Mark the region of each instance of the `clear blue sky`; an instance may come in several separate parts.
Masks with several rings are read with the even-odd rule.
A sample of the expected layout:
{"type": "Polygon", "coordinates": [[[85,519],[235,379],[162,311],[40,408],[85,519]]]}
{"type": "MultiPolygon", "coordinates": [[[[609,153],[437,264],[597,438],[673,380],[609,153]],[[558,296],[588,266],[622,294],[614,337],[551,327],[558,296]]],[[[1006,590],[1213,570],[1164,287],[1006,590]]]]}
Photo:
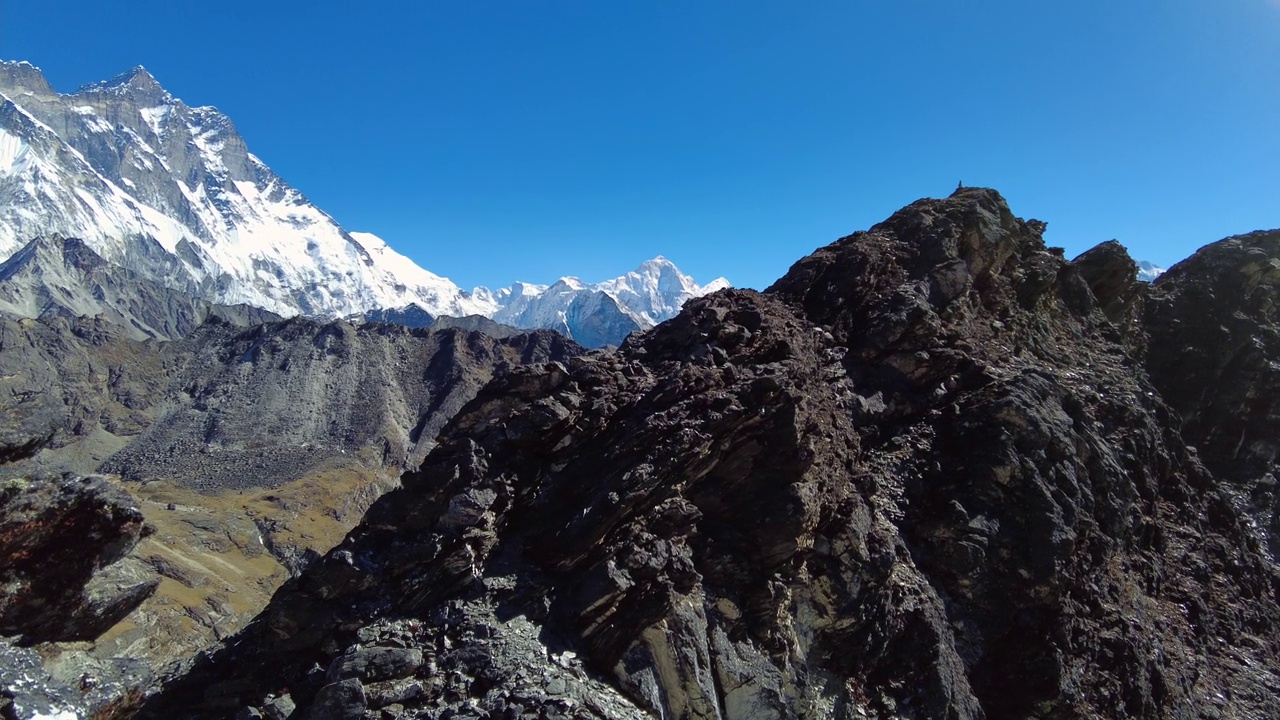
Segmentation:
{"type": "Polygon", "coordinates": [[[703,282],[723,274],[740,286],[764,287],[811,249],[873,223],[918,197],[948,195],[958,181],[1001,189],[1019,215],[1048,221],[1048,240],[1075,254],[1105,239],[1120,239],[1139,257],[1167,264],[1226,234],[1280,226],[1280,0],[1087,0],[1075,2],[882,0],[826,2],[366,2],[223,0],[218,2],[15,0],[0,7],[0,57],[33,61],[64,92],[142,63],[173,93],[193,105],[215,105],[231,116],[255,153],[349,229],[375,232],[424,266],[465,285],[551,280],[565,273],[596,281],[619,273],[662,253],[703,282]]]}

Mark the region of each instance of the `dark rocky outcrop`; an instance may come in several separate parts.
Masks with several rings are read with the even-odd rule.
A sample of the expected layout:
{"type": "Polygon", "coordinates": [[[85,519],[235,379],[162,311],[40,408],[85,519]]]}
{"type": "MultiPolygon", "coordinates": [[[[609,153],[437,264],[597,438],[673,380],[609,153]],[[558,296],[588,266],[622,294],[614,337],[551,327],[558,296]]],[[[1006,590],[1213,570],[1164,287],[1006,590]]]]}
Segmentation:
{"type": "Polygon", "coordinates": [[[946,200],[923,200],[798,262],[768,292],[724,291],[689,303],[678,317],[608,353],[524,368],[496,378],[445,427],[439,446],[330,554],[280,591],[258,621],[148,702],[151,717],[214,717],[265,712],[285,689],[303,717],[346,716],[377,709],[385,717],[879,717],[883,718],[1266,717],[1280,714],[1280,579],[1245,520],[1179,433],[1179,419],[1151,385],[1118,324],[1126,317],[1125,284],[1100,271],[1115,261],[1069,263],[1042,242],[1043,223],[1018,220],[993,190],[962,189],[946,200]],[[353,658],[380,657],[389,648],[420,651],[389,674],[353,658]]]}
{"type": "Polygon", "coordinates": [[[0,578],[0,635],[18,636],[23,643],[92,639],[125,616],[154,591],[158,581],[135,564],[121,562],[147,531],[142,515],[130,496],[95,477],[71,477],[60,480],[11,479],[0,485],[0,578]]]}
{"type": "Polygon", "coordinates": [[[1147,334],[1142,315],[1150,288],[1149,284],[1139,280],[1139,267],[1120,243],[1113,240],[1098,245],[1071,261],[1088,284],[1100,308],[1120,334],[1123,343],[1131,355],[1138,358],[1145,357],[1147,334]]]}
{"type": "Polygon", "coordinates": [[[1167,403],[1181,415],[1181,433],[1217,477],[1230,483],[1270,541],[1273,557],[1280,557],[1280,410],[1280,230],[1237,236],[1209,245],[1159,277],[1145,306],[1144,321],[1151,342],[1145,362],[1153,382],[1167,403]]]}

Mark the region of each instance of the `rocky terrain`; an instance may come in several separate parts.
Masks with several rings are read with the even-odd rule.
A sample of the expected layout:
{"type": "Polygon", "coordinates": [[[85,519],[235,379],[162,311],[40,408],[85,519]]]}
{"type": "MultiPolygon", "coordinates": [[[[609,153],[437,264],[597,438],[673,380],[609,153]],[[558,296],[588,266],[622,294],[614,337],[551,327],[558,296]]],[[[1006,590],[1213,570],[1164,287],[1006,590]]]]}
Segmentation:
{"type": "Polygon", "coordinates": [[[90,703],[105,704],[124,695],[128,689],[116,684],[82,683],[79,676],[72,679],[51,677],[44,667],[41,656],[26,648],[34,644],[91,640],[125,617],[154,592],[159,582],[130,554],[142,539],[153,532],[130,496],[98,477],[68,477],[60,479],[9,480],[0,485],[0,604],[0,713],[4,717],[84,717],[90,703]]]}
{"type": "Polygon", "coordinates": [[[922,200],[803,259],[765,293],[726,290],[688,303],[677,317],[609,352],[524,367],[496,377],[445,426],[438,446],[331,552],[281,589],[258,619],[145,702],[144,717],[1003,718],[1259,718],[1280,716],[1280,575],[1242,498],[1259,508],[1274,466],[1274,373],[1275,233],[1229,239],[1174,267],[1149,290],[1137,287],[1135,263],[1118,247],[1105,246],[1072,262],[1042,241],[1043,222],[1018,220],[995,191],[965,188],[944,200],[922,200]]]}
{"type": "Polygon", "coordinates": [[[1218,478],[1226,482],[1268,540],[1272,558],[1280,558],[1280,494],[1277,487],[1277,465],[1280,460],[1280,231],[1269,231],[1233,237],[1207,247],[1161,276],[1143,307],[1143,321],[1150,338],[1146,361],[1151,380],[1167,403],[1180,415],[1182,436],[1218,478]]]}
{"type": "MultiPolygon", "coordinates": [[[[111,697],[105,690],[144,686],[155,668],[184,659],[244,626],[285,580],[340,541],[405,468],[419,464],[443,424],[494,375],[524,363],[563,360],[583,350],[553,332],[524,333],[501,339],[460,329],[418,330],[379,324],[320,323],[299,318],[243,328],[212,312],[206,323],[169,342],[145,341],[107,317],[76,318],[57,313],[42,320],[0,318],[0,475],[5,502],[0,509],[0,560],[25,558],[34,579],[61,589],[34,594],[37,604],[0,604],[4,635],[18,635],[22,645],[37,645],[41,659],[13,663],[42,668],[58,686],[74,688],[89,677],[97,707],[111,697]],[[126,546],[85,525],[108,503],[84,498],[89,487],[129,512],[112,510],[99,520],[130,517],[149,529],[126,546]],[[39,488],[70,487],[85,519],[29,521],[39,488]],[[97,588],[98,578],[39,543],[60,536],[60,553],[82,553],[84,561],[114,569],[107,581],[134,588],[117,603],[97,588]],[[42,479],[98,473],[111,474],[88,485],[42,479]],[[84,553],[84,542],[103,555],[119,549],[120,562],[84,553]],[[73,610],[86,603],[93,612],[73,610]]],[[[14,588],[25,570],[5,568],[5,588],[14,588]]]]}

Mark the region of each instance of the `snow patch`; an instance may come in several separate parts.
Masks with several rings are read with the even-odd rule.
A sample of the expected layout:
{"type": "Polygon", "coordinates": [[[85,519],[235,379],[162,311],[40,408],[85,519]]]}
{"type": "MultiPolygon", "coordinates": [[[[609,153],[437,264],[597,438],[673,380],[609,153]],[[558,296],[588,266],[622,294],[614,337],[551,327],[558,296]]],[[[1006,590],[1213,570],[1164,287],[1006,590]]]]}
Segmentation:
{"type": "Polygon", "coordinates": [[[26,167],[29,156],[29,145],[19,137],[0,128],[0,174],[11,175],[20,172],[26,167]]]}
{"type": "Polygon", "coordinates": [[[161,136],[163,132],[164,123],[173,108],[167,105],[155,107],[138,109],[141,117],[157,136],[161,136]]]}

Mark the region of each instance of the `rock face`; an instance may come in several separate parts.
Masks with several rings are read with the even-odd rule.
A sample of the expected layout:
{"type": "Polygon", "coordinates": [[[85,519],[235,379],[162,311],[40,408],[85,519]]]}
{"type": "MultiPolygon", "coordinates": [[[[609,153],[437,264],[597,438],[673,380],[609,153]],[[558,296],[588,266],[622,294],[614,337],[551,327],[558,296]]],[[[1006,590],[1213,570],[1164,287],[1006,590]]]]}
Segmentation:
{"type": "Polygon", "coordinates": [[[121,562],[149,530],[132,498],[98,478],[72,478],[60,480],[9,480],[0,487],[0,576],[6,579],[0,590],[0,635],[17,635],[23,643],[92,639],[125,616],[152,593],[158,583],[138,567],[121,562]]]}
{"type": "Polygon", "coordinates": [[[964,188],[946,200],[923,200],[800,261],[766,293],[724,291],[690,302],[678,317],[608,353],[524,368],[495,379],[452,420],[421,467],[375,505],[344,543],[279,592],[258,621],[147,703],[147,717],[208,717],[261,713],[287,693],[302,717],[423,716],[762,718],[1270,717],[1280,713],[1280,579],[1246,522],[1179,434],[1177,419],[1127,351],[1107,284],[1042,244],[1043,223],[1018,220],[994,191],[964,188]]]}
{"type": "Polygon", "coordinates": [[[1146,362],[1152,380],[1168,404],[1182,416],[1182,435],[1219,479],[1229,481],[1270,539],[1272,556],[1280,558],[1280,497],[1275,479],[1280,475],[1280,230],[1232,237],[1206,247],[1159,277],[1145,306],[1144,319],[1151,340],[1146,362]]]}
{"type": "Polygon", "coordinates": [[[295,479],[330,460],[356,455],[372,466],[399,469],[419,464],[441,427],[496,371],[525,362],[562,359],[583,350],[560,336],[546,331],[500,339],[461,330],[428,331],[373,324],[357,328],[342,322],[320,323],[300,318],[244,329],[216,318],[178,341],[163,343],[138,342],[106,319],[0,320],[0,370],[0,448],[44,448],[28,460],[0,468],[0,477],[45,472],[114,472],[131,479],[170,478],[201,489],[265,487],[295,479]]]}

